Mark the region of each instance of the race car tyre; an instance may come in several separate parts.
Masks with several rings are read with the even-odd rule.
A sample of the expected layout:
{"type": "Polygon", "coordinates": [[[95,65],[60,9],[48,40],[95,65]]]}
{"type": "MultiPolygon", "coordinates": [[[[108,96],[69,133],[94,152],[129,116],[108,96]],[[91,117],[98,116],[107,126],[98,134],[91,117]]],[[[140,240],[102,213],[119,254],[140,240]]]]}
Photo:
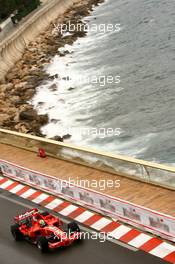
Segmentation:
{"type": "Polygon", "coordinates": [[[80,232],[80,229],[77,223],[73,221],[74,222],[69,223],[68,226],[68,231],[73,232],[71,233],[76,232],[80,232]]]}
{"type": "Polygon", "coordinates": [[[37,240],[37,244],[38,248],[42,253],[46,253],[48,250],[48,240],[44,237],[39,237],[37,240]]]}
{"type": "Polygon", "coordinates": [[[12,235],[16,241],[19,241],[23,239],[23,235],[20,231],[19,229],[19,225],[17,224],[15,224],[11,226],[11,231],[12,235]]]}
{"type": "Polygon", "coordinates": [[[49,215],[49,212],[45,211],[41,213],[42,216],[46,216],[49,215]]]}

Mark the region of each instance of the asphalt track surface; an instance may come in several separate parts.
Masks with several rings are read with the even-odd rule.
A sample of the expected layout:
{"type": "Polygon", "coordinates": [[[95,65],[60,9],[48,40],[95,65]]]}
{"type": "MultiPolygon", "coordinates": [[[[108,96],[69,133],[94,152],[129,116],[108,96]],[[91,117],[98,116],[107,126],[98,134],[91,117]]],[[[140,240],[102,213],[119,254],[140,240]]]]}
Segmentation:
{"type": "Polygon", "coordinates": [[[23,213],[26,209],[27,211],[29,206],[37,207],[34,204],[28,201],[9,193],[9,192],[0,190],[0,263],[3,264],[49,264],[55,264],[59,263],[70,264],[74,263],[93,264],[139,264],[155,264],[168,263],[158,258],[148,254],[141,251],[133,251],[129,249],[119,245],[113,243],[108,241],[102,243],[98,240],[86,239],[84,241],[75,243],[70,247],[63,248],[44,254],[40,253],[40,252],[36,246],[32,245],[25,241],[19,242],[15,242],[12,237],[10,231],[10,226],[13,222],[12,220],[15,215],[23,213]]]}

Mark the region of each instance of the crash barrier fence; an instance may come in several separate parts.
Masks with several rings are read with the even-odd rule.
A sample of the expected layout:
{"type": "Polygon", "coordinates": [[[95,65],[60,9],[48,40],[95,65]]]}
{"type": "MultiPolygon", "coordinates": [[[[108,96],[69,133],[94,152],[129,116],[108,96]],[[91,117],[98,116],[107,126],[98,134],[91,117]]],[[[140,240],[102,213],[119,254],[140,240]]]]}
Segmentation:
{"type": "Polygon", "coordinates": [[[28,169],[6,161],[0,159],[0,164],[1,174],[7,177],[18,181],[47,192],[63,198],[77,204],[110,217],[127,223],[131,225],[150,232],[160,236],[171,241],[175,241],[175,218],[137,205],[99,192],[73,184],[51,176],[34,171],[28,169]]]}
{"type": "Polygon", "coordinates": [[[166,188],[173,190],[175,190],[175,168],[168,166],[145,161],[121,155],[118,155],[105,152],[98,151],[88,148],[84,148],[44,138],[33,136],[32,135],[19,133],[6,130],[0,129],[0,143],[11,145],[16,147],[32,151],[37,152],[39,148],[44,148],[47,155],[60,159],[67,160],[76,163],[91,167],[103,171],[127,177],[166,188]]]}

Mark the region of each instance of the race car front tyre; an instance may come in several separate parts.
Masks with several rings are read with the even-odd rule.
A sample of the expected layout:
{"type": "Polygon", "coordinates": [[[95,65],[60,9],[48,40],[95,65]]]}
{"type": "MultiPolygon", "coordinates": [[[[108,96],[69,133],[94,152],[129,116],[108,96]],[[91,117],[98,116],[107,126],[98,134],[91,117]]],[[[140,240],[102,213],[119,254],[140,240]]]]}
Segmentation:
{"type": "Polygon", "coordinates": [[[69,223],[68,226],[68,231],[72,233],[75,232],[80,232],[80,229],[77,223],[73,221],[74,222],[69,223]]]}
{"type": "Polygon", "coordinates": [[[39,237],[37,240],[37,244],[38,248],[42,253],[46,253],[48,250],[48,240],[44,237],[39,237]]]}
{"type": "Polygon", "coordinates": [[[23,239],[23,235],[19,229],[19,225],[17,224],[15,224],[11,226],[11,231],[12,235],[16,241],[19,241],[23,239]]]}

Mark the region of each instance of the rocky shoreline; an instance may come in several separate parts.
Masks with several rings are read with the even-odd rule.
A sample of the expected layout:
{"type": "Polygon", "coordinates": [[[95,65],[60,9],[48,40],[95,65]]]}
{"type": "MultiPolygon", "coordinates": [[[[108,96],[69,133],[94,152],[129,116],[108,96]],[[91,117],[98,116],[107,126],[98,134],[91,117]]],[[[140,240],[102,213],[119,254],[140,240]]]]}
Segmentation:
{"type": "MultiPolygon", "coordinates": [[[[94,7],[105,0],[81,0],[65,13],[51,24],[46,31],[41,33],[36,39],[36,40],[30,43],[26,49],[24,54],[20,60],[16,64],[7,74],[4,83],[0,83],[0,128],[7,129],[24,133],[28,133],[39,136],[43,136],[40,131],[40,128],[49,121],[47,115],[39,115],[35,109],[28,102],[34,95],[38,86],[47,80],[56,78],[58,76],[50,76],[45,72],[44,67],[48,65],[56,54],[64,57],[68,52],[62,53],[57,50],[67,44],[71,45],[80,37],[84,37],[87,33],[84,31],[74,31],[66,36],[62,35],[60,31],[53,32],[55,25],[71,23],[75,25],[82,23],[82,19],[90,14],[94,7]]],[[[69,135],[66,135],[62,138],[58,136],[54,139],[62,141],[69,135]]]]}

